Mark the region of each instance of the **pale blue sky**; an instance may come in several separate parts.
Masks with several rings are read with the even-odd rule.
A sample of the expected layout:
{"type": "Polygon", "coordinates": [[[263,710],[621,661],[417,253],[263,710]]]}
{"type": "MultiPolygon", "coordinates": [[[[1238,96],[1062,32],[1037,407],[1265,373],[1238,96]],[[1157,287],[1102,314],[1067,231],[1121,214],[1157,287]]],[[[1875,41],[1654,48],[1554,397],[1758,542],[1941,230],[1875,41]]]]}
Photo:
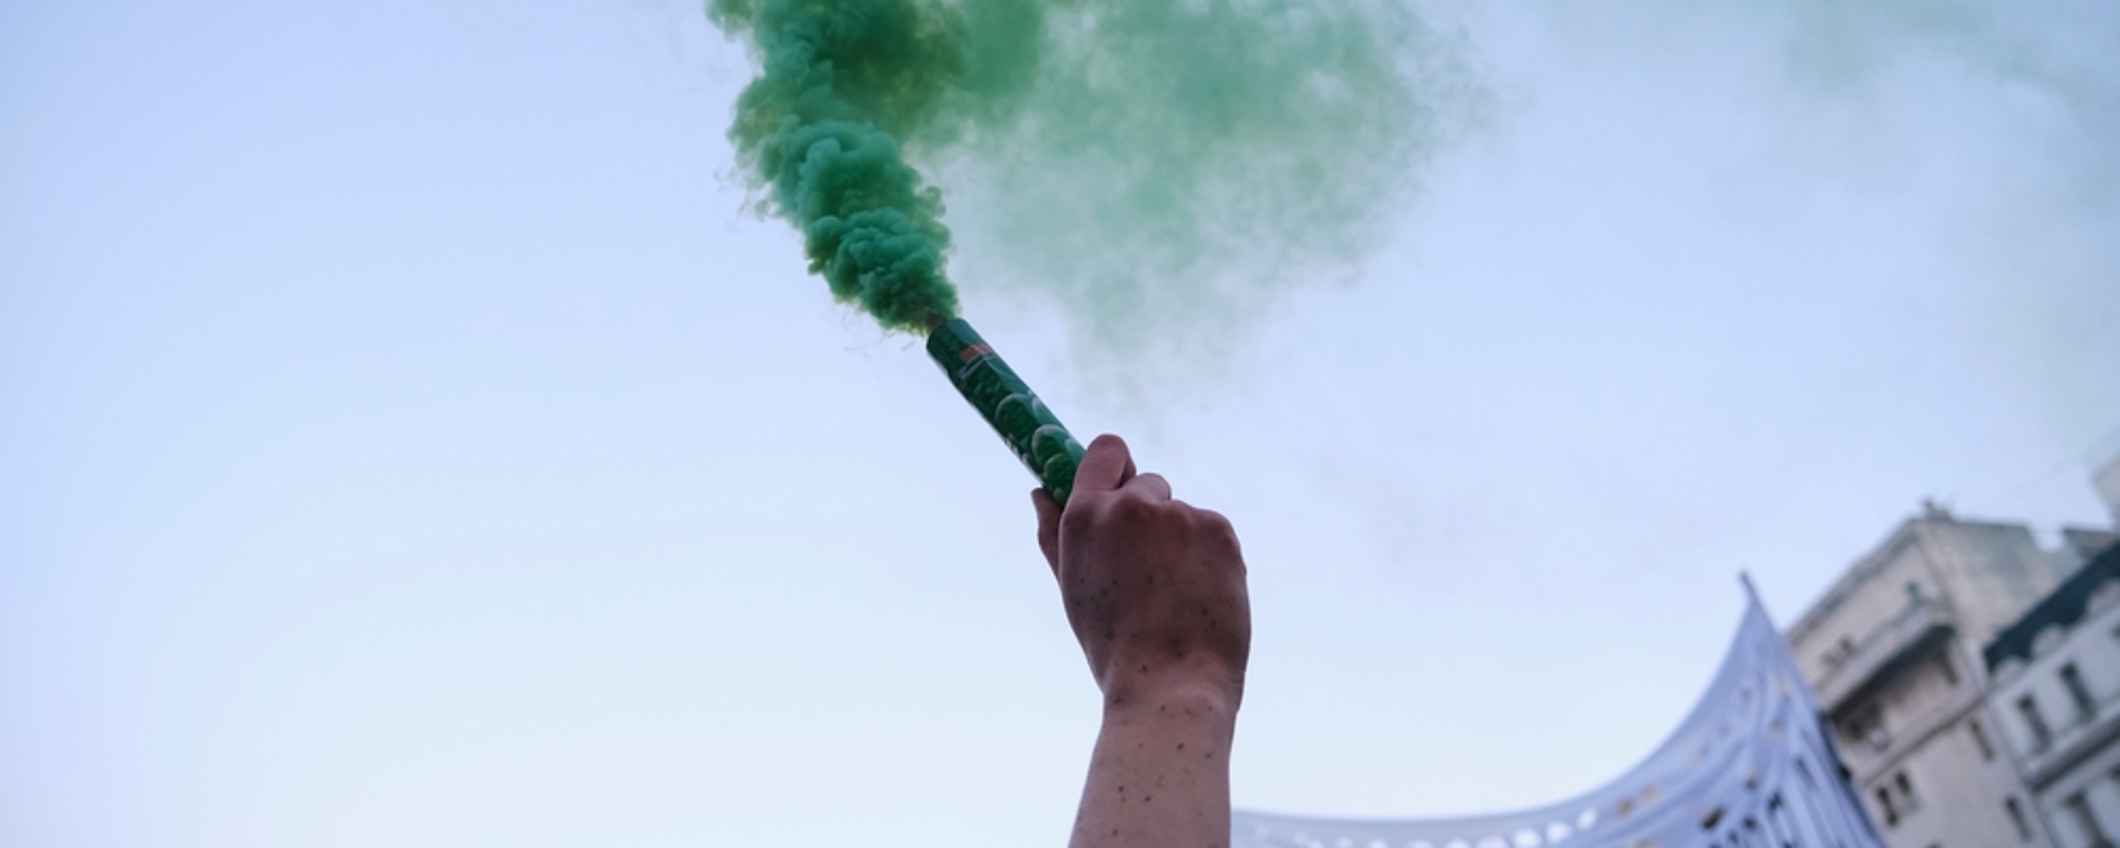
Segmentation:
{"type": "MultiPolygon", "coordinates": [[[[750,65],[688,2],[12,5],[0,23],[0,476],[0,843],[29,846],[772,844],[978,845],[1054,843],[1066,829],[1095,720],[1095,697],[1031,542],[1030,482],[917,349],[829,302],[783,223],[744,216],[722,127],[750,65]]],[[[1926,494],[1981,515],[2101,525],[2085,465],[2120,446],[2120,61],[2120,12],[2088,1],[1945,14],[1638,4],[1592,12],[1436,7],[1492,95],[1484,120],[1439,154],[1393,239],[1358,279],[1292,285],[1208,374],[1181,360],[1143,366],[1140,393],[1108,390],[1111,362],[1069,345],[1081,327],[1034,291],[964,288],[968,313],[1080,432],[1119,431],[1186,496],[1234,517],[1251,560],[1258,643],[1234,767],[1238,802],[1276,810],[1377,815],[1456,812],[1532,803],[1591,785],[1647,750],[1690,704],[1735,624],[1744,568],[1784,622],[1926,494]]],[[[960,269],[1006,262],[965,220],[960,269]]]]}

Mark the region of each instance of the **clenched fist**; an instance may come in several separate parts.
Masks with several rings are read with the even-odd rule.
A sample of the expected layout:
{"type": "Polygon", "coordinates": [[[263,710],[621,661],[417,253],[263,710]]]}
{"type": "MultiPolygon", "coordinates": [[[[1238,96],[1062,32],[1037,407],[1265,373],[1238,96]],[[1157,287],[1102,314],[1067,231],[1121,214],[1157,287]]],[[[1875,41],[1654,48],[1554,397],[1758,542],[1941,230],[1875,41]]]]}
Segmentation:
{"type": "Polygon", "coordinates": [[[1071,497],[1064,511],[1041,490],[1033,493],[1039,517],[1038,543],[1059,584],[1068,619],[1109,707],[1180,691],[1216,696],[1233,711],[1241,696],[1251,640],[1245,566],[1233,527],[1221,514],[1173,499],[1171,485],[1159,474],[1137,472],[1126,443],[1108,434],[1091,442],[1079,467],[1071,497]]]}

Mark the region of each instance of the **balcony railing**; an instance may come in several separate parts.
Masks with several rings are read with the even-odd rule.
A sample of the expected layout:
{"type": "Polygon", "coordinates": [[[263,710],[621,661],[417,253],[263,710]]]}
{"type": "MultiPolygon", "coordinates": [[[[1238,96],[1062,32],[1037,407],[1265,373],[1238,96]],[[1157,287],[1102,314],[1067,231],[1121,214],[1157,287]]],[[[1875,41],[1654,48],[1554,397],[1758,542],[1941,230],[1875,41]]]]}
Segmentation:
{"type": "Polygon", "coordinates": [[[1821,704],[1829,713],[1836,711],[1878,679],[1885,672],[1909,657],[1930,638],[1947,634],[1954,625],[1950,613],[1942,604],[1917,598],[1898,614],[1875,628],[1854,644],[1853,649],[1840,657],[1838,664],[1823,674],[1816,688],[1821,704]]]}
{"type": "Polygon", "coordinates": [[[2120,736],[2120,698],[2109,698],[2096,705],[2091,713],[2078,715],[2064,725],[2053,729],[2044,745],[2037,745],[2023,756],[2027,779],[2036,788],[2042,788],[2082,760],[2104,750],[2111,741],[2120,736]]]}

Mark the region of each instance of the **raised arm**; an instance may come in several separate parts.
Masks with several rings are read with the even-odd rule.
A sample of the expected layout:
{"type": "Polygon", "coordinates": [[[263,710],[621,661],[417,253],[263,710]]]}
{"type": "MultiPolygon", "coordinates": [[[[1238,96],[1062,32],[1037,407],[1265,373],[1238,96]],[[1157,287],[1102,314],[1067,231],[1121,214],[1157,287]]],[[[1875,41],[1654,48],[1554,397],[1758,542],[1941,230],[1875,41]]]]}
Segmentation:
{"type": "Polygon", "coordinates": [[[1057,579],[1068,618],[1103,696],[1103,719],[1070,844],[1076,848],[1228,846],[1230,824],[1229,757],[1249,652],[1250,623],[1244,564],[1232,526],[1220,514],[1173,499],[1170,485],[1159,474],[1137,473],[1124,441],[1106,434],[1088,446],[1065,512],[1041,491],[1033,493],[1039,516],[1038,543],[1057,579]]]}

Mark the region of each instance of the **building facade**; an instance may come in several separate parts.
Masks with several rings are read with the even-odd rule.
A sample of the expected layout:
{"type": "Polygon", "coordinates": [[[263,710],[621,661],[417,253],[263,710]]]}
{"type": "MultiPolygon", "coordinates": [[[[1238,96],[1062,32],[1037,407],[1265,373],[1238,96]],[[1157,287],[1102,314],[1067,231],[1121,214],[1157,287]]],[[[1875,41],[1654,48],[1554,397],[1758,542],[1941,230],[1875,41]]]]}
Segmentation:
{"type": "Polygon", "coordinates": [[[1809,690],[1780,633],[1752,597],[1731,646],[1707,690],[1677,729],[1643,761],[1603,787],[1570,799],[1514,813],[1458,818],[1391,820],[1348,820],[1239,811],[1234,817],[1233,848],[1745,848],[1879,848],[1880,843],[1851,796],[1809,690]]]}
{"type": "Polygon", "coordinates": [[[2012,755],[2042,817],[2049,823],[2055,848],[2113,848],[2120,829],[2120,710],[2120,546],[2109,546],[1985,646],[1983,658],[1992,682],[1988,711],[2000,716],[2001,741],[2012,755]]]}
{"type": "Polygon", "coordinates": [[[1985,696],[1990,683],[1981,649],[2054,590],[2082,561],[2094,531],[2070,531],[2069,543],[2051,551],[2040,546],[2026,525],[1963,519],[1930,504],[1919,515],[1903,521],[1872,551],[1855,561],[1787,633],[1795,657],[1818,697],[1863,805],[1891,848],[1947,848],[1951,846],[2048,846],[2054,843],[2017,762],[2003,751],[1998,735],[2002,719],[1985,696]]]}

